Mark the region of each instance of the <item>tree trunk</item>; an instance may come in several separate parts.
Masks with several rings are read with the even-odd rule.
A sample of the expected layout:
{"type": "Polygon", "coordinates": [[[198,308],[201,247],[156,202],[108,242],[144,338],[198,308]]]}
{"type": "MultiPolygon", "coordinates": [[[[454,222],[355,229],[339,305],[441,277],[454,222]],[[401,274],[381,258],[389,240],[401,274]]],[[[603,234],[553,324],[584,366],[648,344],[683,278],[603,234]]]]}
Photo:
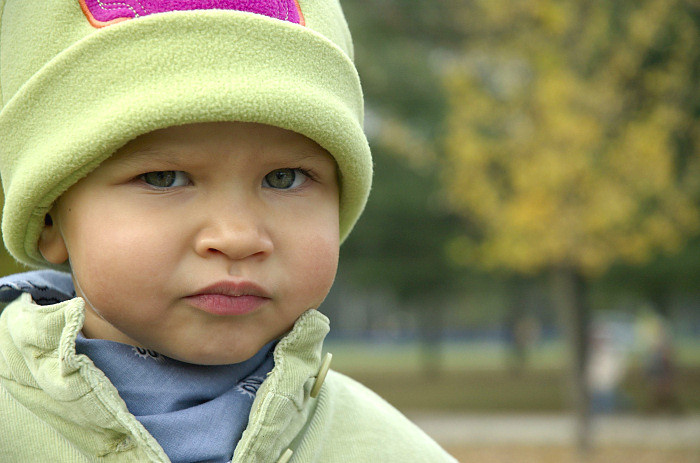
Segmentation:
{"type": "Polygon", "coordinates": [[[574,409],[576,426],[575,431],[576,447],[580,454],[588,454],[591,448],[591,427],[590,394],[586,376],[589,354],[590,312],[586,299],[586,282],[580,273],[574,269],[565,267],[555,270],[552,278],[554,303],[565,328],[570,354],[568,382],[574,409]]]}
{"type": "Polygon", "coordinates": [[[428,377],[439,377],[442,372],[442,348],[444,324],[443,325],[444,310],[441,305],[429,310],[423,309],[419,311],[421,346],[422,367],[423,373],[428,377]]]}

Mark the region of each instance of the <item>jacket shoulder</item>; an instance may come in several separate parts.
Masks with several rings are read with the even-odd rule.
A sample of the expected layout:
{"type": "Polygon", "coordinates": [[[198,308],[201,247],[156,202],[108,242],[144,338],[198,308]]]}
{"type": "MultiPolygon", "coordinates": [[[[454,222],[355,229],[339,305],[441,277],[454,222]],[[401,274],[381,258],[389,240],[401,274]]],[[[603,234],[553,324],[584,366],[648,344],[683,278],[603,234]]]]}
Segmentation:
{"type": "Polygon", "coordinates": [[[353,461],[359,462],[372,461],[380,461],[384,463],[403,462],[423,462],[428,463],[457,462],[432,439],[400,412],[375,393],[360,383],[344,375],[334,371],[329,371],[318,402],[311,429],[318,425],[324,436],[322,447],[325,449],[323,457],[312,460],[328,462],[353,461]]]}

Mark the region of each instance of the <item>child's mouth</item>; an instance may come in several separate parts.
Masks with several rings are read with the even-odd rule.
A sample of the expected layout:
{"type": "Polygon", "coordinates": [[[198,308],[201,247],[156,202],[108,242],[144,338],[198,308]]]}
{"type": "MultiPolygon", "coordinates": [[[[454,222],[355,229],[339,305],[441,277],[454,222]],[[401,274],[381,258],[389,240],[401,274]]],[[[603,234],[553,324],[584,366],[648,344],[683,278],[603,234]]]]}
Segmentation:
{"type": "Polygon", "coordinates": [[[236,315],[243,315],[254,311],[271,299],[270,296],[264,289],[253,283],[249,282],[237,282],[225,281],[214,284],[198,291],[194,294],[185,298],[191,305],[199,309],[212,314],[225,316],[236,315]]]}

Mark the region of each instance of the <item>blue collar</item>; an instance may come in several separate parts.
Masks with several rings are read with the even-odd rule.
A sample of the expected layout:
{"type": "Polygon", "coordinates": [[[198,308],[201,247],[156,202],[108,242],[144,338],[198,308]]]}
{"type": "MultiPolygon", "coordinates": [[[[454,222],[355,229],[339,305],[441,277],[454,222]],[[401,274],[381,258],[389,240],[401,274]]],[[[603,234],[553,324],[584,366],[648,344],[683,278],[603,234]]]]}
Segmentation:
{"type": "Polygon", "coordinates": [[[75,297],[75,291],[70,274],[51,270],[41,270],[15,274],[0,278],[0,302],[11,302],[23,293],[29,293],[36,304],[43,305],[55,304],[75,297]]]}
{"type": "Polygon", "coordinates": [[[106,340],[89,339],[79,336],[76,341],[76,353],[87,355],[115,386],[131,412],[161,445],[173,463],[208,462],[229,462],[248,421],[248,417],[256,392],[274,365],[272,354],[273,342],[267,345],[251,359],[237,364],[208,366],[190,364],[174,360],[152,351],[106,340]]]}

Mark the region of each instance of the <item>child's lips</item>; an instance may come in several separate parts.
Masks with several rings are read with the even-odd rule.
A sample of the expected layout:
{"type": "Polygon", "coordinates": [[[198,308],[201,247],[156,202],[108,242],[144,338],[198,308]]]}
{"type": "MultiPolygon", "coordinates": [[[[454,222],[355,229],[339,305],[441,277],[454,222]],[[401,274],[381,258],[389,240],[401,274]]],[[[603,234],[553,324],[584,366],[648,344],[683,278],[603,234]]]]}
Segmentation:
{"type": "Polygon", "coordinates": [[[199,294],[201,295],[190,296],[185,299],[195,307],[206,312],[216,315],[230,316],[231,315],[243,315],[255,311],[266,302],[270,299],[251,295],[231,296],[216,294],[199,294]]]}
{"type": "Polygon", "coordinates": [[[184,298],[193,306],[206,312],[216,315],[230,316],[231,315],[242,315],[253,312],[270,300],[269,293],[255,283],[249,282],[220,282],[198,291],[194,294],[184,298]]]}

